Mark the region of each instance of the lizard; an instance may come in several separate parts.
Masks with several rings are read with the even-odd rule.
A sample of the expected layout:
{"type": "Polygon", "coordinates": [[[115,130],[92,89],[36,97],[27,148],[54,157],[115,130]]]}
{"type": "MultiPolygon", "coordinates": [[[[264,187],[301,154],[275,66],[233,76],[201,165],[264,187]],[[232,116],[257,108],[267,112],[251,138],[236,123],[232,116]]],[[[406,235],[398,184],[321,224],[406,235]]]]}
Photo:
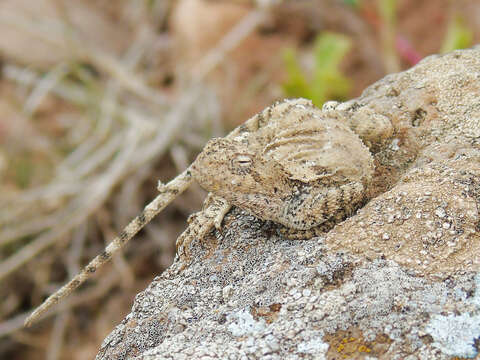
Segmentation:
{"type": "Polygon", "coordinates": [[[172,201],[196,181],[209,193],[201,211],[189,216],[187,229],[177,239],[177,254],[187,260],[189,256],[189,247],[194,239],[202,239],[213,227],[220,228],[223,218],[233,204],[264,220],[270,220],[279,224],[280,232],[289,238],[305,239],[324,231],[354,212],[366,199],[366,194],[374,172],[373,158],[370,149],[376,147],[376,141],[390,137],[394,130],[388,119],[369,116],[374,113],[367,108],[355,109],[354,116],[346,110],[341,110],[336,102],[326,103],[321,111],[309,100],[301,99],[280,100],[258,113],[236,128],[223,138],[214,138],[207,143],[202,151],[188,168],[167,184],[159,183],[158,187],[159,195],[112,240],[102,253],[98,255],[76,276],[56,292],[48,297],[25,321],[25,326],[29,326],[51,307],[72,292],[105,263],[172,201]]]}

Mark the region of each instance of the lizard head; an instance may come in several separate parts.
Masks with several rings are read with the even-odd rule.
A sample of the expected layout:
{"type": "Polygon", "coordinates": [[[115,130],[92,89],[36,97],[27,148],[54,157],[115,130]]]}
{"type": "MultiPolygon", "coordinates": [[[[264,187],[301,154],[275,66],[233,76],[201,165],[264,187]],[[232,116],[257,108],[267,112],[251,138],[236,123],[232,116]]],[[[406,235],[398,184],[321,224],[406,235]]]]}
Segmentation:
{"type": "Polygon", "coordinates": [[[265,163],[257,154],[250,149],[246,141],[223,138],[217,138],[209,141],[193,163],[191,168],[193,177],[203,188],[227,199],[230,199],[238,194],[253,193],[261,193],[265,191],[265,177],[270,175],[272,172],[268,170],[269,164],[265,163]]]}

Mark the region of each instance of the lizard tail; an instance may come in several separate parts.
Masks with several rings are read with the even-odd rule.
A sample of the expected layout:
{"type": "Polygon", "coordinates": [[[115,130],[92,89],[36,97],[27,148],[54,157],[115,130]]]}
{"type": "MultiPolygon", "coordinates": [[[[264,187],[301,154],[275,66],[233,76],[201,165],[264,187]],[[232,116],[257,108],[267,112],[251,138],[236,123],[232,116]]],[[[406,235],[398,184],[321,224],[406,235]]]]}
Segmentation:
{"type": "Polygon", "coordinates": [[[67,296],[71,293],[94,273],[98,269],[105,263],[109,261],[114,254],[119,250],[137,233],[171,202],[179,195],[189,187],[193,179],[189,168],[167,184],[159,186],[160,194],[151,202],[145,207],[143,211],[130,222],[118,236],[111,241],[105,249],[102,254],[98,255],[77,275],[65,285],[49,297],[25,320],[24,324],[27,328],[34,323],[41,315],[63,298],[67,296]]]}

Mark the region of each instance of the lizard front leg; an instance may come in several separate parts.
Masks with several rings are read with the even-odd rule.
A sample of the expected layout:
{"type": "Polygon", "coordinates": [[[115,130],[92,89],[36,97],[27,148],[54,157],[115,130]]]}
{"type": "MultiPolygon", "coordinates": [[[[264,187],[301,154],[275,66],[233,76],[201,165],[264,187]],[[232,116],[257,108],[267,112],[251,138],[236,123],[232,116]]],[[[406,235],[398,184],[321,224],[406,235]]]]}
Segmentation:
{"type": "Polygon", "coordinates": [[[188,219],[188,227],[178,238],[176,242],[177,253],[181,259],[188,263],[191,257],[190,248],[192,241],[197,238],[202,241],[208,233],[214,226],[218,229],[220,229],[223,218],[232,206],[224,199],[210,193],[205,200],[202,210],[192,215],[188,219]]]}

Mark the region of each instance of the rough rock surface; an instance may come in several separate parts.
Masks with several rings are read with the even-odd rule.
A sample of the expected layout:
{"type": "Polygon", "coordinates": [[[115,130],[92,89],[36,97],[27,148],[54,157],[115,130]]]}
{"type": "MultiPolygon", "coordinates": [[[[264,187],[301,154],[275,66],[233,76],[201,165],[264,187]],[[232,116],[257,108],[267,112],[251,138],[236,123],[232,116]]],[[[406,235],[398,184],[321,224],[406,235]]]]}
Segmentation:
{"type": "Polygon", "coordinates": [[[410,70],[388,76],[366,89],[360,98],[341,104],[327,104],[323,110],[333,116],[387,116],[394,128],[394,136],[386,142],[372,146],[376,170],[370,201],[354,215],[321,237],[308,240],[286,240],[279,235],[273,223],[261,221],[239,209],[233,209],[226,217],[221,232],[214,230],[205,240],[193,244],[191,264],[175,263],[136,298],[132,311],[103,342],[96,359],[353,359],[425,359],[480,358],[480,221],[478,208],[480,201],[480,47],[440,56],[431,56],[410,70]]]}

